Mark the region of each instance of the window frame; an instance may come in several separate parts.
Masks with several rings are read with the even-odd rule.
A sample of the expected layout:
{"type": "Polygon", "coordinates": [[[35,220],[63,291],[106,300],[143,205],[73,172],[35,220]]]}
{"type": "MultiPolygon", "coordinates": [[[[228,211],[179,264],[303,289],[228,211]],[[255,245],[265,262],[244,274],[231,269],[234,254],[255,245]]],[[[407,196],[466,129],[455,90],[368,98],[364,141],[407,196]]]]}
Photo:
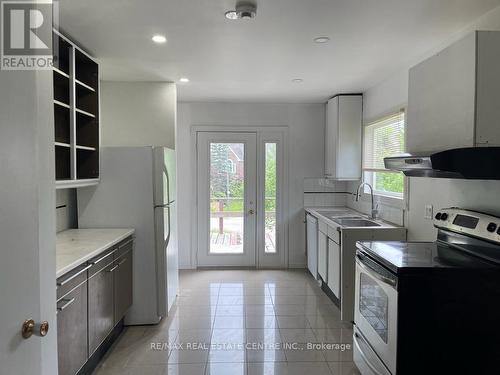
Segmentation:
{"type": "MultiPolygon", "coordinates": [[[[377,203],[398,208],[402,208],[404,209],[408,207],[409,183],[408,178],[403,174],[403,183],[404,183],[402,196],[378,190],[376,190],[373,182],[375,173],[375,171],[366,170],[362,164],[362,181],[370,184],[374,189],[373,194],[376,199],[377,203]],[[371,176],[367,176],[368,173],[371,176]]],[[[405,112],[404,123],[404,136],[405,148],[404,153],[406,151],[407,141],[407,113],[406,106],[401,106],[396,109],[390,111],[381,116],[378,116],[368,121],[364,121],[362,136],[362,163],[364,163],[365,137],[365,128],[383,120],[400,112],[405,112]]],[[[366,202],[371,201],[370,193],[370,189],[365,186],[361,193],[361,200],[366,202]]],[[[390,173],[403,173],[401,172],[395,172],[387,171],[390,173]]]]}

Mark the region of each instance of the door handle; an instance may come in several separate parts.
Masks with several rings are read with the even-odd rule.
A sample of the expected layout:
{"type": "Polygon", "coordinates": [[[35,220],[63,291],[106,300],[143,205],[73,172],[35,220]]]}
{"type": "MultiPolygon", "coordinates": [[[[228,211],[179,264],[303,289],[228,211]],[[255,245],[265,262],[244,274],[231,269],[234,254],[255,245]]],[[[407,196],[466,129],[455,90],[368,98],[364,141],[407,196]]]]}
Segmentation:
{"type": "Polygon", "coordinates": [[[395,289],[396,289],[397,285],[397,280],[394,280],[383,275],[382,275],[375,270],[366,265],[362,262],[362,257],[358,254],[355,256],[357,257],[355,261],[356,265],[360,267],[362,269],[370,276],[377,279],[382,282],[390,286],[395,289]]]}
{"type": "Polygon", "coordinates": [[[62,300],[63,304],[62,305],[57,307],[57,311],[59,312],[64,310],[68,307],[73,303],[75,302],[75,298],[70,298],[72,299],[64,299],[62,300]]]}
{"type": "Polygon", "coordinates": [[[126,262],[127,260],[127,258],[125,258],[119,262],[118,265],[119,266],[120,266],[126,262]]]}
{"type": "Polygon", "coordinates": [[[49,325],[47,321],[44,321],[40,323],[36,324],[33,319],[28,319],[23,322],[21,333],[23,338],[27,339],[34,335],[41,337],[45,337],[47,334],[49,330],[49,325]]]}
{"type": "Polygon", "coordinates": [[[90,263],[92,265],[90,266],[95,265],[99,263],[110,256],[115,253],[118,249],[115,249],[97,260],[90,263]]]}
{"type": "Polygon", "coordinates": [[[57,286],[63,286],[72,280],[76,278],[86,271],[92,267],[92,265],[88,265],[75,274],[62,281],[58,282],[57,281],[57,286]]]}
{"type": "Polygon", "coordinates": [[[107,271],[107,272],[112,273],[119,267],[119,264],[116,265],[107,271]]]}

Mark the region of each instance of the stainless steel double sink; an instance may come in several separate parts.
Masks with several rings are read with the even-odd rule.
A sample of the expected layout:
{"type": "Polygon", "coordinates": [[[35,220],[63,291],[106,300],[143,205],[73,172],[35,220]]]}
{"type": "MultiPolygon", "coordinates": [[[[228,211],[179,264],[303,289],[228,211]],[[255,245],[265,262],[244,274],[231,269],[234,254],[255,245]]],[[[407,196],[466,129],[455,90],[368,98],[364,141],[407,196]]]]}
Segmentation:
{"type": "Polygon", "coordinates": [[[328,218],[338,224],[344,227],[380,227],[381,225],[373,221],[360,216],[350,214],[348,211],[342,211],[317,211],[322,215],[328,218]]]}
{"type": "Polygon", "coordinates": [[[349,217],[351,218],[336,218],[331,220],[333,221],[344,227],[377,227],[381,226],[381,225],[373,221],[359,217],[360,218],[353,217],[349,217]]]}

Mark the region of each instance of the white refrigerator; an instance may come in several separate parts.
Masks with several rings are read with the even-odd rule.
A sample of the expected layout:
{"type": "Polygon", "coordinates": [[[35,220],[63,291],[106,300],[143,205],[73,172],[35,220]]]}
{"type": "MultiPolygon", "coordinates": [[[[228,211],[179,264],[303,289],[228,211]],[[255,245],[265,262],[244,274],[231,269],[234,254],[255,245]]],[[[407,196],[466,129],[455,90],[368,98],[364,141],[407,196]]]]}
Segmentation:
{"type": "Polygon", "coordinates": [[[174,150],[162,147],[103,147],[100,152],[101,164],[101,179],[99,185],[78,190],[78,222],[80,228],[135,228],[135,244],[133,256],[134,263],[133,272],[133,304],[125,319],[125,325],[156,324],[167,315],[178,293],[178,256],[176,228],[177,214],[175,201],[176,193],[176,163],[174,150]]]}

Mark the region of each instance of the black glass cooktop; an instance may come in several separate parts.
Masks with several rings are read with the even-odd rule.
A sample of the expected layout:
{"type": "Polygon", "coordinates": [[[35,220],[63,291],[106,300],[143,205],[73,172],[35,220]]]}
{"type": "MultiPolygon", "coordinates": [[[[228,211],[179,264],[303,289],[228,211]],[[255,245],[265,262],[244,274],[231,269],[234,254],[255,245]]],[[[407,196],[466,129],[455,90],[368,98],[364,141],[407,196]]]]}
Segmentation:
{"type": "Polygon", "coordinates": [[[407,272],[413,270],[434,269],[443,268],[480,269],[498,267],[500,266],[488,260],[484,260],[476,256],[450,246],[441,242],[357,242],[362,250],[372,258],[396,273],[407,272]]]}

